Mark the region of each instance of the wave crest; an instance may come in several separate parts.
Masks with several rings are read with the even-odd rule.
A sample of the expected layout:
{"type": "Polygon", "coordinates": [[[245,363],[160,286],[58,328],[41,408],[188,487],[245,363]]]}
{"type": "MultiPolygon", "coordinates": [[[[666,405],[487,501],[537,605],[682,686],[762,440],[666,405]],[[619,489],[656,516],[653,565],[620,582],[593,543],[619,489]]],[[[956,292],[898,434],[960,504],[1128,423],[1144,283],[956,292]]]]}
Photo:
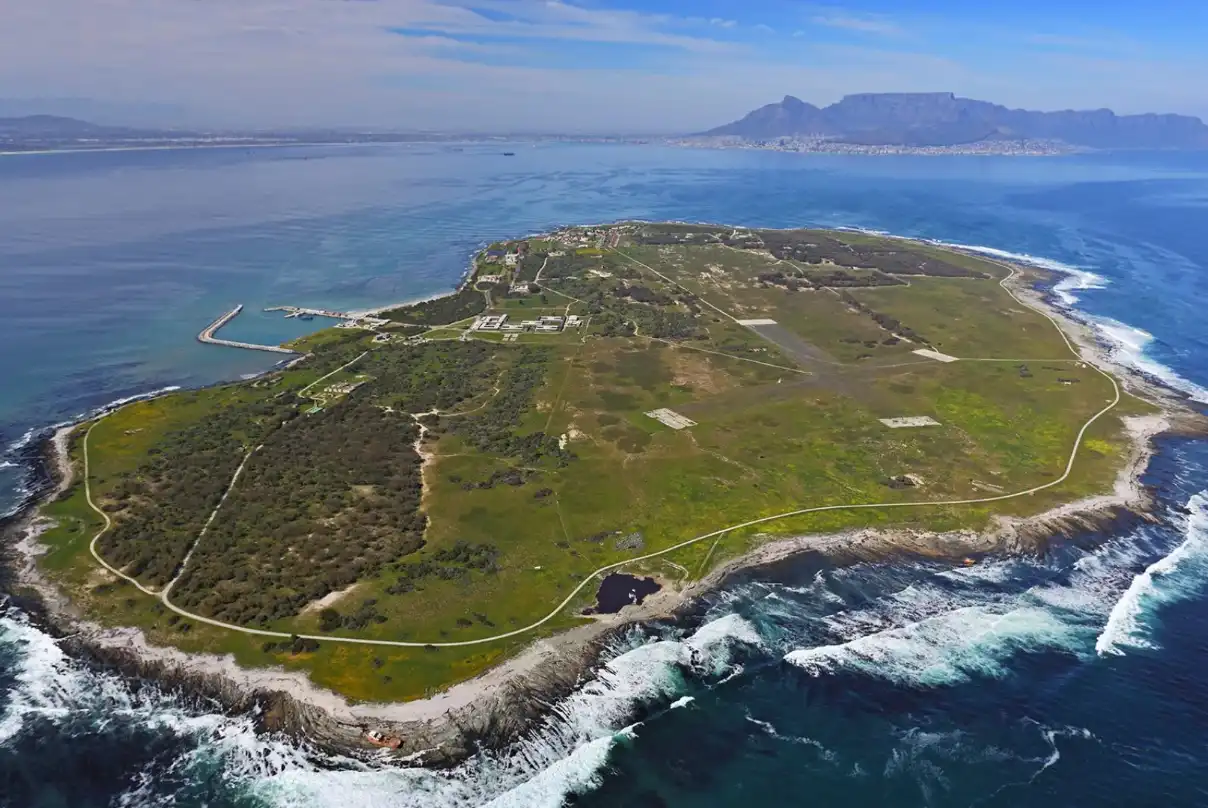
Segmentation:
{"type": "Polygon", "coordinates": [[[1098,655],[1124,655],[1127,649],[1147,649],[1156,647],[1145,618],[1154,610],[1162,605],[1185,599],[1200,591],[1205,574],[1208,570],[1208,492],[1202,492],[1191,497],[1186,505],[1191,510],[1184,527],[1185,540],[1167,555],[1150,565],[1135,577],[1111,610],[1106,624],[1095,642],[1098,655]]]}

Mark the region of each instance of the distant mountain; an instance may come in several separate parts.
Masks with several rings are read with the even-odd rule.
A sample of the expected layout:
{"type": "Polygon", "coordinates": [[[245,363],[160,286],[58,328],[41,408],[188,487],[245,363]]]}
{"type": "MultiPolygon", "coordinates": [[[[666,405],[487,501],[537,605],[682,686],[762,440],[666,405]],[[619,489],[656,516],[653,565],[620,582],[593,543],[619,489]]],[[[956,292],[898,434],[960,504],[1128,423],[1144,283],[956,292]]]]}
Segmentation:
{"type": "Polygon", "coordinates": [[[19,117],[0,118],[0,136],[19,137],[50,137],[59,138],[84,137],[119,134],[126,134],[136,131],[127,128],[103,126],[72,118],[52,115],[32,115],[19,117]]]}
{"type": "Polygon", "coordinates": [[[1208,127],[1197,117],[1169,114],[1117,115],[1110,110],[1043,112],[1016,110],[988,102],[960,98],[951,93],[870,93],[850,95],[823,109],[791,96],[755,110],[738,121],[701,133],[705,136],[731,136],[751,140],[765,140],[791,136],[818,136],[849,143],[904,146],[950,146],[990,140],[1057,140],[1076,146],[1100,148],[1208,149],[1208,127]]]}

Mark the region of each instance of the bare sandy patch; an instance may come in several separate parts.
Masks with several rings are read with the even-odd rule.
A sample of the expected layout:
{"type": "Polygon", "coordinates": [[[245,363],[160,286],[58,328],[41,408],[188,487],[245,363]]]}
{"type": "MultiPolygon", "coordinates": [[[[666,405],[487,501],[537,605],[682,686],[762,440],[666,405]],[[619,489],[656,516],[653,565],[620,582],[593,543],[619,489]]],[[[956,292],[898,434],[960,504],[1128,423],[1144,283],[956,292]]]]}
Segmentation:
{"type": "Polygon", "coordinates": [[[314,613],[323,609],[331,607],[350,594],[358,587],[360,582],[357,582],[341,590],[335,591],[306,605],[301,611],[300,614],[314,613]]]}

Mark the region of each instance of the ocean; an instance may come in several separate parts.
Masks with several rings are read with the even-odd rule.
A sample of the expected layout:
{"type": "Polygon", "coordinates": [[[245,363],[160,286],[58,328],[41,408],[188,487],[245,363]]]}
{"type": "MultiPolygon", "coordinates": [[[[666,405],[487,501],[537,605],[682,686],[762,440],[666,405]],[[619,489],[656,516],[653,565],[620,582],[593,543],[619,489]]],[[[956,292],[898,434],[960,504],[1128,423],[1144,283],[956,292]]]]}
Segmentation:
{"type": "MultiPolygon", "coordinates": [[[[732,581],[685,620],[635,627],[610,650],[596,678],[556,705],[544,723],[512,747],[439,772],[329,755],[288,738],[256,734],[252,716],[226,714],[213,704],[114,676],[68,656],[15,605],[0,606],[0,806],[563,806],[1119,806],[1208,805],[1208,441],[1165,437],[1145,477],[1158,494],[1158,522],[1131,522],[1061,542],[1035,557],[993,557],[971,568],[907,559],[839,567],[811,555],[732,581]]],[[[974,247],[1055,269],[1051,298],[1093,325],[1122,361],[1208,405],[1208,239],[1208,155],[1102,154],[1053,158],[834,156],[577,144],[498,144],[424,145],[6,155],[0,161],[0,512],[14,510],[30,492],[37,440],[51,427],[123,398],[257,374],[277,357],[198,344],[195,333],[238,302],[246,308],[224,337],[278,341],[322,326],[260,311],[281,303],[351,310],[422,297],[456,286],[474,250],[488,242],[568,224],[633,218],[691,220],[778,227],[806,225],[856,227],[974,247]]]]}

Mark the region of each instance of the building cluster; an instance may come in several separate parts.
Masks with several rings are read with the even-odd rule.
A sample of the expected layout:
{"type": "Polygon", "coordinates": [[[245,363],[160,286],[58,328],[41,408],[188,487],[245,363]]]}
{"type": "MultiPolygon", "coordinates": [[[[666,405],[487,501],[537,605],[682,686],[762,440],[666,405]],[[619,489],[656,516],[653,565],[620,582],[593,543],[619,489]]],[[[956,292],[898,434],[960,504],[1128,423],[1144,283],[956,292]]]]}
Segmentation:
{"type": "Polygon", "coordinates": [[[543,333],[556,333],[568,329],[577,329],[584,323],[583,318],[577,315],[564,316],[541,316],[536,319],[519,321],[509,320],[508,314],[494,314],[477,317],[471,329],[475,331],[514,333],[528,332],[543,333]]]}
{"type": "Polygon", "coordinates": [[[389,324],[391,320],[370,316],[363,316],[345,320],[334,327],[339,328],[364,329],[375,330],[389,324]]]}
{"type": "Polygon", "coordinates": [[[1084,150],[1061,141],[1046,139],[990,140],[948,145],[920,146],[900,144],[866,144],[841,142],[828,137],[801,135],[762,140],[748,140],[732,137],[697,137],[669,140],[671,145],[701,148],[773,150],[777,151],[807,153],[874,155],[984,155],[1007,156],[1046,156],[1070,154],[1084,150]]]}
{"type": "Polygon", "coordinates": [[[359,381],[335,383],[328,386],[323,391],[325,395],[332,396],[343,396],[351,393],[365,382],[362,380],[359,381]]]}
{"type": "Polygon", "coordinates": [[[561,231],[554,236],[554,240],[566,247],[577,248],[596,246],[607,231],[601,228],[586,228],[561,231]]]}
{"type": "MultiPolygon", "coordinates": [[[[608,227],[571,228],[554,233],[551,237],[552,241],[571,249],[594,248],[612,249],[618,246],[624,233],[633,231],[634,225],[616,225],[608,227]]],[[[550,256],[561,254],[551,252],[550,256]]]]}
{"type": "Polygon", "coordinates": [[[506,267],[515,267],[523,256],[527,254],[529,246],[527,241],[521,241],[507,247],[489,249],[484,253],[485,262],[489,264],[503,263],[506,267]]]}

